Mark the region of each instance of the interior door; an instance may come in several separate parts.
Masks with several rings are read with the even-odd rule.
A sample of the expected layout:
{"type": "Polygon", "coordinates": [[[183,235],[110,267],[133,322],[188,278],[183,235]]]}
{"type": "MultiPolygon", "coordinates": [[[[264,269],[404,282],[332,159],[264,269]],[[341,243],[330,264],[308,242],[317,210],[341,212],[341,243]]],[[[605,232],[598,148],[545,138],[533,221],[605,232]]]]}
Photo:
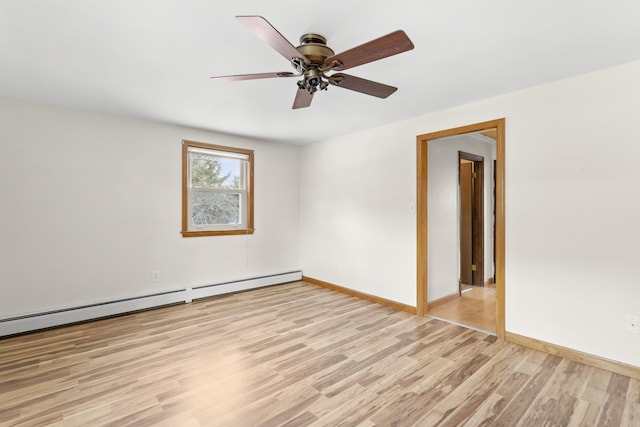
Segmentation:
{"type": "Polygon", "coordinates": [[[484,157],[460,151],[459,156],[460,217],[460,294],[463,289],[463,285],[478,286],[484,286],[484,161],[484,157]]]}
{"type": "Polygon", "coordinates": [[[473,198],[474,194],[473,187],[473,162],[464,159],[460,159],[459,171],[460,193],[460,286],[462,291],[462,285],[473,285],[473,198]]]}

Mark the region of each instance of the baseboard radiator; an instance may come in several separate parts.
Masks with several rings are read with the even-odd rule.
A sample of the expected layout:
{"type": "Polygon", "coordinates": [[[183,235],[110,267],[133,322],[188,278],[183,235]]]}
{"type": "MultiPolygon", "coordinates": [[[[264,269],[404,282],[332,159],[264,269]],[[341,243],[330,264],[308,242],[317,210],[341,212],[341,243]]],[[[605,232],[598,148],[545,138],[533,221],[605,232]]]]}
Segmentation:
{"type": "Polygon", "coordinates": [[[29,332],[69,324],[81,322],[168,305],[180,303],[188,303],[194,300],[203,298],[296,281],[300,281],[302,277],[302,271],[289,272],[226,282],[202,285],[153,294],[86,305],[4,319],[0,319],[0,337],[29,332]]]}

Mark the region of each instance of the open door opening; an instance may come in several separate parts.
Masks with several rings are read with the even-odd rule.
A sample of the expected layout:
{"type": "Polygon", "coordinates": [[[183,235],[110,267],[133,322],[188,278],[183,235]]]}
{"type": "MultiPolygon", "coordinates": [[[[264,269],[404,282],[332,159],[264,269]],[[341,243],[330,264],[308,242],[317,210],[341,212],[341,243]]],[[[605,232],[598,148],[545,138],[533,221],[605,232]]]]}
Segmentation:
{"type": "MultiPolygon", "coordinates": [[[[474,289],[494,292],[495,303],[490,306],[495,314],[493,330],[499,338],[504,339],[505,331],[505,273],[504,269],[505,235],[504,200],[505,150],[505,119],[490,121],[431,133],[417,136],[417,301],[416,310],[419,315],[424,315],[438,302],[452,297],[457,300],[463,300],[457,291],[457,281],[472,281],[471,285],[479,286],[491,282],[491,286],[474,289]],[[478,196],[478,199],[484,199],[485,220],[483,242],[485,260],[479,256],[474,257],[472,237],[470,239],[471,272],[463,279],[461,254],[457,247],[461,245],[460,236],[455,234],[455,230],[459,229],[461,219],[458,215],[456,208],[443,214],[438,209],[438,200],[433,201],[436,216],[429,212],[430,198],[448,196],[448,190],[438,186],[437,179],[437,170],[451,161],[441,162],[436,159],[430,167],[429,156],[438,157],[429,152],[439,146],[438,142],[456,141],[460,136],[479,136],[488,136],[494,140],[494,151],[491,155],[495,162],[483,164],[482,168],[489,167],[494,171],[483,171],[487,184],[493,175],[493,188],[484,188],[484,197],[478,196]],[[431,243],[445,240],[448,242],[444,250],[431,243]],[[437,222],[442,219],[453,222],[451,226],[442,227],[437,222]],[[451,285],[453,275],[453,291],[447,291],[451,285]],[[443,264],[448,264],[444,275],[443,264]],[[493,212],[493,218],[488,219],[493,212]]],[[[473,182],[469,191],[471,199],[476,198],[473,182]]],[[[457,173],[460,159],[452,158],[457,173]]],[[[455,182],[453,198],[459,197],[455,182]]],[[[470,222],[472,236],[474,226],[472,214],[470,222]]],[[[475,164],[476,159],[465,159],[475,164]]],[[[469,152],[462,147],[460,151],[469,152]]],[[[459,155],[457,150],[453,156],[459,155]]],[[[470,174],[475,171],[471,167],[470,174]]],[[[449,153],[451,147],[446,147],[449,153]]]]}

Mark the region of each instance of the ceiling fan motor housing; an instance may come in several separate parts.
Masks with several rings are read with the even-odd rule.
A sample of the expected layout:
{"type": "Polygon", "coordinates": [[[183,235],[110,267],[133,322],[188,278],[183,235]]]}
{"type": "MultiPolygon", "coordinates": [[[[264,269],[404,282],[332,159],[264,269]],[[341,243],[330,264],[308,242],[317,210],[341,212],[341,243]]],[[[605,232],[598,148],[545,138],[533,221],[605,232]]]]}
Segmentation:
{"type": "Polygon", "coordinates": [[[326,38],[321,35],[313,33],[308,33],[300,36],[300,44],[296,49],[308,58],[311,64],[318,67],[323,66],[326,58],[334,55],[334,51],[326,45],[326,38]]]}
{"type": "Polygon", "coordinates": [[[327,77],[324,75],[325,67],[324,63],[326,58],[334,55],[334,51],[326,45],[326,37],[315,33],[305,33],[300,38],[300,44],[296,49],[309,60],[309,64],[305,65],[294,61],[293,63],[295,67],[300,69],[304,76],[303,80],[299,81],[298,85],[300,89],[305,89],[312,93],[318,90],[326,90],[328,84],[327,77]]]}

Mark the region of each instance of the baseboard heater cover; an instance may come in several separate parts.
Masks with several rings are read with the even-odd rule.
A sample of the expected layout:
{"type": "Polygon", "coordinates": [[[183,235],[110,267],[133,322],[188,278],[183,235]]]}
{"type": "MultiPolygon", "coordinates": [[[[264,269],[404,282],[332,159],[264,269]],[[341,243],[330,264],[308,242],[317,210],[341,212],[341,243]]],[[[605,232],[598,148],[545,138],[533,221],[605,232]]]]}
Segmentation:
{"type": "Polygon", "coordinates": [[[160,293],[81,306],[4,319],[0,319],[0,336],[8,336],[69,324],[81,322],[173,304],[189,302],[193,300],[273,285],[302,280],[302,271],[289,272],[232,281],[202,285],[160,293]]]}

